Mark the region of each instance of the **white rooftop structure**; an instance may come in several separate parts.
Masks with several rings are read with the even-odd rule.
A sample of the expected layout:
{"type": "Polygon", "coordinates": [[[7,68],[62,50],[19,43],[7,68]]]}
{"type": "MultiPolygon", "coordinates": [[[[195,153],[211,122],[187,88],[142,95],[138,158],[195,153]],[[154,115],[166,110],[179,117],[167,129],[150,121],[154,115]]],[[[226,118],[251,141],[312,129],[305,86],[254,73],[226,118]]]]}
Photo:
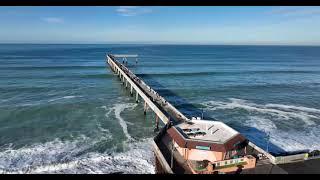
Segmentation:
{"type": "Polygon", "coordinates": [[[199,118],[193,118],[187,123],[183,123],[175,125],[175,126],[180,132],[184,134],[189,138],[194,140],[209,141],[219,143],[224,143],[226,142],[235,136],[239,134],[239,133],[230,127],[223,123],[218,121],[203,120],[199,120],[199,118]]]}

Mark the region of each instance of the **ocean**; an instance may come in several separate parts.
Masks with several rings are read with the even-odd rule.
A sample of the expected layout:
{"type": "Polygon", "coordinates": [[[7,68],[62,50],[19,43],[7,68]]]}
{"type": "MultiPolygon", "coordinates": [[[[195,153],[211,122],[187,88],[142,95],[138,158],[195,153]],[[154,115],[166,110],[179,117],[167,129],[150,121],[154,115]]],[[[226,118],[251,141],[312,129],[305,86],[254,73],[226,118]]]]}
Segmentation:
{"type": "Polygon", "coordinates": [[[150,112],[144,117],[142,103],[137,104],[105,62],[106,53],[121,54],[139,54],[138,64],[135,64],[135,59],[129,59],[128,67],[184,114],[188,116],[201,117],[203,112],[204,119],[222,121],[246,136],[250,141],[275,154],[295,151],[320,149],[320,47],[304,46],[242,46],[220,45],[140,45],[94,44],[90,45],[62,44],[0,44],[0,173],[151,173],[155,173],[154,160],[150,142],[155,135],[154,114],[150,112]]]}

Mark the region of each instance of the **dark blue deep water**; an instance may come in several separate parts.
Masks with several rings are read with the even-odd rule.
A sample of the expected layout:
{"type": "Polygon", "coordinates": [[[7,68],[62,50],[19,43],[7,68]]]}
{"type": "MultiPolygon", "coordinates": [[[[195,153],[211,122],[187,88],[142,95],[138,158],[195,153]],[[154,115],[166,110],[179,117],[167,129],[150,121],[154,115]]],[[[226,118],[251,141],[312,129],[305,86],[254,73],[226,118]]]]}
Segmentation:
{"type": "Polygon", "coordinates": [[[200,116],[203,109],[205,119],[222,121],[240,132],[256,144],[266,149],[267,134],[270,134],[269,150],[274,153],[302,150],[320,149],[320,47],[278,46],[226,46],[192,45],[45,45],[1,44],[0,49],[0,172],[57,173],[110,173],[114,172],[135,173],[154,173],[153,156],[150,146],[151,139],[154,135],[154,116],[151,112],[144,117],[141,104],[136,104],[105,62],[106,53],[126,53],[139,55],[138,65],[129,59],[128,67],[188,116],[200,116]]]}

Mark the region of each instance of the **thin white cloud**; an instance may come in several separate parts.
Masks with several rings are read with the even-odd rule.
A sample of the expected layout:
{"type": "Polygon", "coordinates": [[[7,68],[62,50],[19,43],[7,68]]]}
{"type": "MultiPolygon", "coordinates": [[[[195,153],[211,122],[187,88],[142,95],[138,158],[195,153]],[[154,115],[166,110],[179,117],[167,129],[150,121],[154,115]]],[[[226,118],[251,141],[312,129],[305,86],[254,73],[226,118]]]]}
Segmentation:
{"type": "Polygon", "coordinates": [[[42,20],[48,23],[62,23],[65,21],[61,18],[53,17],[45,17],[47,18],[42,18],[42,20]]]}
{"type": "Polygon", "coordinates": [[[266,13],[269,14],[279,15],[286,16],[297,16],[314,15],[320,15],[320,7],[278,7],[266,13]]]}
{"type": "Polygon", "coordinates": [[[120,6],[120,7],[116,9],[116,11],[119,15],[124,16],[135,16],[143,14],[147,14],[152,12],[152,10],[148,8],[143,8],[136,6],[120,6]]]}

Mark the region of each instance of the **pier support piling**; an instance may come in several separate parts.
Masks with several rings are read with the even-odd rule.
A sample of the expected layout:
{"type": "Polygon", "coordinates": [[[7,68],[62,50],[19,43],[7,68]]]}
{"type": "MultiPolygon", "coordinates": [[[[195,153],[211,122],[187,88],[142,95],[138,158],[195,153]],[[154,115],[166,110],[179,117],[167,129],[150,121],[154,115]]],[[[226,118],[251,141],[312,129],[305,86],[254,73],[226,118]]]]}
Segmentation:
{"type": "Polygon", "coordinates": [[[154,132],[155,130],[155,132],[159,130],[159,118],[157,114],[155,114],[155,120],[156,126],[154,132]]]}
{"type": "Polygon", "coordinates": [[[145,101],[144,103],[144,115],[146,115],[147,107],[147,103],[145,101]]]}
{"type": "Polygon", "coordinates": [[[138,98],[139,98],[138,92],[136,92],[136,102],[138,103],[139,102],[138,98]]]}
{"type": "Polygon", "coordinates": [[[148,91],[145,92],[145,87],[149,88],[150,90],[150,87],[148,86],[142,81],[133,74],[133,73],[111,56],[108,55],[107,60],[107,61],[113,70],[114,69],[115,73],[119,78],[120,81],[128,90],[130,85],[130,94],[133,98],[136,92],[135,97],[136,103],[140,102],[140,96],[144,103],[144,113],[146,116],[146,110],[147,112],[149,108],[154,111],[157,115],[151,120],[154,121],[153,119],[156,118],[156,129],[158,129],[158,120],[162,120],[165,124],[169,122],[168,118],[157,106],[155,101],[152,101],[152,98],[154,98],[154,94],[150,95],[151,93],[148,91]]]}

